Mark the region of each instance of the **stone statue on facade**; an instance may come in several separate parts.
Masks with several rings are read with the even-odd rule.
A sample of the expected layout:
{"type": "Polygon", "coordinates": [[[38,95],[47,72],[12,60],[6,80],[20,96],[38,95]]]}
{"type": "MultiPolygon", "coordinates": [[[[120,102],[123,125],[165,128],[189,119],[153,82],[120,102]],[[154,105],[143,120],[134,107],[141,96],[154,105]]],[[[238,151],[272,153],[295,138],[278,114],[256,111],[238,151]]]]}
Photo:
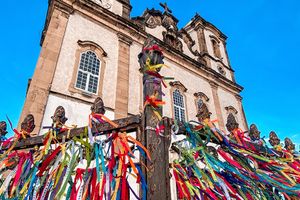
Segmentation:
{"type": "Polygon", "coordinates": [[[249,134],[250,139],[253,141],[259,140],[260,138],[260,133],[262,132],[260,132],[255,124],[251,124],[249,134]]]}
{"type": "Polygon", "coordinates": [[[53,126],[55,126],[55,128],[62,128],[65,123],[68,119],[65,115],[65,111],[64,107],[60,106],[58,106],[55,111],[52,117],[51,118],[53,121],[53,126]]]}
{"type": "Polygon", "coordinates": [[[291,140],[290,138],[285,138],[284,143],[285,141],[285,146],[284,146],[286,150],[288,150],[290,152],[294,152],[295,150],[295,145],[291,140]]]}
{"type": "Polygon", "coordinates": [[[100,114],[104,115],[105,113],[105,109],[104,104],[102,98],[98,97],[97,97],[94,102],[92,106],[91,105],[91,109],[92,113],[96,114],[100,114]]]}
{"type": "Polygon", "coordinates": [[[200,107],[198,109],[196,117],[197,117],[199,122],[201,122],[205,120],[206,119],[210,119],[211,113],[212,112],[209,112],[207,105],[204,103],[202,103],[200,107]]]}
{"type": "Polygon", "coordinates": [[[30,136],[30,135],[33,131],[35,127],[35,125],[34,116],[32,114],[28,114],[25,118],[21,124],[21,133],[23,138],[31,137],[30,136]]]}
{"type": "Polygon", "coordinates": [[[239,125],[236,120],[233,114],[231,113],[230,113],[227,118],[227,120],[226,127],[229,132],[231,132],[239,127],[239,125]]]}
{"type": "Polygon", "coordinates": [[[269,135],[269,143],[274,147],[278,146],[279,144],[280,146],[280,140],[277,135],[274,131],[271,131],[269,135]]]}

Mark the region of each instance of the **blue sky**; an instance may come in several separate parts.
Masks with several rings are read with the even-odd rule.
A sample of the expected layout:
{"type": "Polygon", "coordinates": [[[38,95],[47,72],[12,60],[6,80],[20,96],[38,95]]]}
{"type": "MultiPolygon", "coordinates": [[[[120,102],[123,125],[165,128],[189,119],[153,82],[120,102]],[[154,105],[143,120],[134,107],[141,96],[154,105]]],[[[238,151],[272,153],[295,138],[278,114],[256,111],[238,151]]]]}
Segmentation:
{"type": "MultiPolygon", "coordinates": [[[[235,70],[237,82],[246,88],[242,92],[244,107],[249,124],[256,123],[264,136],[272,130],[276,131],[282,139],[287,136],[291,137],[293,141],[300,144],[300,131],[299,120],[300,110],[299,106],[300,88],[299,80],[300,70],[299,57],[300,59],[300,1],[295,0],[276,1],[272,0],[254,0],[250,1],[242,0],[190,0],[180,1],[171,0],[166,1],[176,17],[180,20],[179,27],[184,26],[197,12],[208,21],[216,26],[228,36],[228,51],[232,66],[235,70]]],[[[47,0],[23,1],[4,1],[0,7],[1,45],[0,63],[1,69],[0,78],[1,82],[0,115],[0,120],[4,120],[6,113],[11,119],[16,126],[24,102],[28,79],[32,76],[40,49],[39,42],[45,19],[47,8],[47,0]]],[[[140,15],[146,7],[151,8],[159,8],[159,1],[155,0],[142,1],[138,0],[131,0],[133,7],[132,16],[140,15]]]]}

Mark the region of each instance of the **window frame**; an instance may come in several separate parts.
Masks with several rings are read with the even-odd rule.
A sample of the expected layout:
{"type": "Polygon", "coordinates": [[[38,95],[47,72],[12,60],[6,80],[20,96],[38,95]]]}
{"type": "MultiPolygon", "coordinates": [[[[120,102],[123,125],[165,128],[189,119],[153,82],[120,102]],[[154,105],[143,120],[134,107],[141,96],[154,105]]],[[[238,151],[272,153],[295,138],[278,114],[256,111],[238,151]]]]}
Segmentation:
{"type": "Polygon", "coordinates": [[[77,73],[75,82],[74,87],[79,90],[82,90],[84,92],[90,93],[95,95],[98,94],[99,88],[99,84],[101,72],[101,64],[102,64],[101,60],[100,60],[95,52],[91,50],[87,50],[85,51],[80,53],[80,57],[79,59],[77,73]],[[98,75],[94,74],[93,73],[88,71],[84,71],[83,69],[80,69],[80,65],[82,61],[82,55],[87,53],[89,52],[93,53],[96,57],[96,58],[99,62],[99,68],[98,75]],[[81,72],[87,74],[86,83],[85,89],[83,89],[79,87],[77,87],[78,78],[79,72],[81,72]],[[96,92],[91,92],[87,89],[89,89],[89,84],[90,78],[91,76],[96,77],[98,78],[96,92]]]}
{"type": "Polygon", "coordinates": [[[175,120],[175,110],[174,97],[173,95],[176,90],[178,90],[183,99],[184,113],[185,122],[189,121],[188,113],[187,100],[185,93],[187,92],[187,88],[179,81],[174,81],[169,83],[170,87],[171,86],[170,92],[171,102],[172,102],[171,107],[172,115],[175,120]]]}
{"type": "Polygon", "coordinates": [[[221,51],[220,40],[215,36],[213,35],[208,36],[210,37],[210,39],[212,50],[213,56],[218,59],[223,60],[222,52],[221,51]]]}
{"type": "MultiPolygon", "coordinates": [[[[80,40],[76,43],[78,43],[77,49],[75,55],[75,60],[74,64],[73,69],[72,79],[69,85],[69,92],[72,94],[78,94],[83,96],[81,97],[90,98],[95,98],[99,96],[101,97],[103,96],[102,92],[103,90],[104,78],[104,74],[106,66],[106,61],[107,53],[97,44],[91,41],[82,41],[80,40]],[[82,70],[79,69],[81,60],[81,56],[88,51],[90,51],[94,53],[99,61],[99,69],[98,80],[97,89],[96,93],[90,92],[88,90],[84,90],[80,88],[76,87],[79,71],[83,72],[84,73],[89,73],[89,72],[82,70]]],[[[88,76],[86,84],[86,88],[88,88],[89,81],[88,76]]],[[[92,75],[95,77],[98,75],[92,75]]]]}
{"type": "Polygon", "coordinates": [[[172,93],[173,105],[174,119],[181,121],[186,122],[186,113],[185,100],[183,95],[180,90],[176,88],[172,93]],[[175,94],[176,93],[181,96],[179,98],[183,99],[182,100],[182,102],[179,102],[183,105],[182,106],[180,105],[176,105],[175,94]],[[176,119],[176,107],[178,110],[178,115],[179,119],[176,119]],[[177,92],[178,90],[178,94],[177,92]]]}

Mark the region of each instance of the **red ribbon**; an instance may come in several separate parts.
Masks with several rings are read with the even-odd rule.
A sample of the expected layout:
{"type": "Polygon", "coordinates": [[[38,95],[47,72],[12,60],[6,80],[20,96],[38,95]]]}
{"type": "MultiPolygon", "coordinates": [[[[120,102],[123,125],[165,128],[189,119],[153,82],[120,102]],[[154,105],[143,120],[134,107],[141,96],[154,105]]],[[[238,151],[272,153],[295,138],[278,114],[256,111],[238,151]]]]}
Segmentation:
{"type": "Polygon", "coordinates": [[[39,168],[39,173],[36,175],[40,177],[42,176],[44,171],[49,167],[49,165],[51,162],[60,151],[61,150],[61,146],[59,146],[44,160],[39,168]]]}

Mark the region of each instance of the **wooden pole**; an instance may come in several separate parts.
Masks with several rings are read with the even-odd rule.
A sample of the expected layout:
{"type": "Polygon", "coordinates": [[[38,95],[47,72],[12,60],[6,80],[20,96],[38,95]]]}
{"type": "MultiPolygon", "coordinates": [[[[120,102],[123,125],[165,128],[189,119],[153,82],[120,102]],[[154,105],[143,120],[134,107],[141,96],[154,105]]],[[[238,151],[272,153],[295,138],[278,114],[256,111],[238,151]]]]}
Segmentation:
{"type": "MultiPolygon", "coordinates": [[[[147,200],[166,200],[171,199],[170,190],[169,165],[169,155],[170,137],[165,137],[157,135],[155,129],[160,122],[158,115],[162,116],[162,108],[154,108],[150,105],[146,105],[144,111],[143,119],[144,123],[142,135],[142,141],[151,154],[151,161],[145,161],[148,169],[146,172],[146,179],[148,187],[147,194],[147,200]]],[[[139,54],[139,60],[143,74],[143,96],[144,102],[147,102],[147,98],[152,96],[156,93],[156,100],[162,100],[162,92],[161,83],[155,75],[146,72],[147,60],[151,67],[158,64],[163,64],[163,56],[161,52],[157,47],[154,42],[155,41],[150,39],[145,43],[143,51],[139,54]]],[[[164,135],[169,134],[168,132],[169,124],[165,124],[167,128],[163,134],[164,135]]],[[[159,70],[156,71],[158,74],[159,70]]]]}

